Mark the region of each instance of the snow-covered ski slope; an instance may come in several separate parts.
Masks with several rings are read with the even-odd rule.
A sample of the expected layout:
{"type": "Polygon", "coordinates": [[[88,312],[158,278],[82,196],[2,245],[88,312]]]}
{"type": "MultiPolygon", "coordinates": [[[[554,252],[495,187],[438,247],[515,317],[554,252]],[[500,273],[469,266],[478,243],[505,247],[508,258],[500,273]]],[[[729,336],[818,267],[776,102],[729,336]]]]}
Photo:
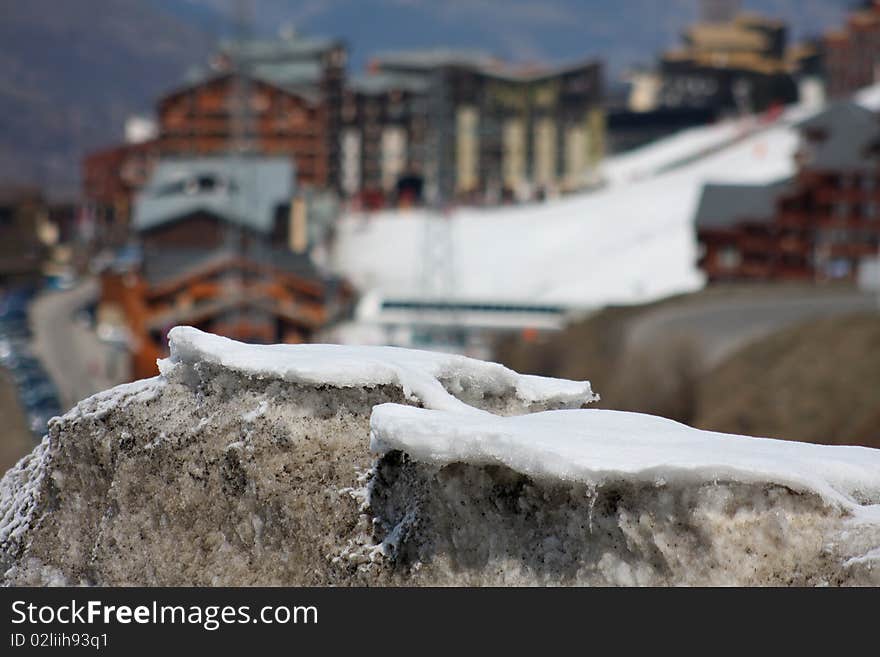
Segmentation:
{"type": "MultiPolygon", "coordinates": [[[[608,159],[604,168],[609,185],[595,192],[574,195],[540,204],[495,208],[460,208],[443,220],[420,210],[350,215],[340,222],[337,241],[330,259],[332,267],[352,280],[360,289],[395,298],[420,296],[421,264],[426,221],[449,221],[452,234],[454,296],[457,300],[520,303],[550,303],[585,309],[616,303],[640,303],[700,288],[704,282],[695,264],[697,255],[693,221],[703,184],[712,182],[752,184],[777,180],[794,174],[793,155],[799,139],[793,126],[817,110],[793,105],[770,124],[751,117],[688,130],[632,152],[608,159]]],[[[856,100],[873,109],[880,109],[880,86],[861,91],[856,100]]]]}

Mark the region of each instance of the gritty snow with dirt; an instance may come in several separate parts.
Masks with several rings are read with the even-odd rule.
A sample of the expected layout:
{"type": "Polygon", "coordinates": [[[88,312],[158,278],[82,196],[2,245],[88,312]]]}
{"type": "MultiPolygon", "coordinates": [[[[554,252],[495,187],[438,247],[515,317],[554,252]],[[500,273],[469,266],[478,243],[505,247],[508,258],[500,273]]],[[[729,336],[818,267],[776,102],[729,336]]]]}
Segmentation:
{"type": "Polygon", "coordinates": [[[5,476],[0,484],[0,570],[4,584],[165,585],[496,585],[519,584],[582,585],[829,585],[880,584],[880,452],[864,448],[828,447],[702,432],[658,418],[584,408],[595,398],[589,384],[520,375],[498,365],[455,356],[398,349],[319,346],[247,346],[182,326],[170,332],[171,352],[158,377],[94,395],[54,422],[42,443],[5,476]]]}

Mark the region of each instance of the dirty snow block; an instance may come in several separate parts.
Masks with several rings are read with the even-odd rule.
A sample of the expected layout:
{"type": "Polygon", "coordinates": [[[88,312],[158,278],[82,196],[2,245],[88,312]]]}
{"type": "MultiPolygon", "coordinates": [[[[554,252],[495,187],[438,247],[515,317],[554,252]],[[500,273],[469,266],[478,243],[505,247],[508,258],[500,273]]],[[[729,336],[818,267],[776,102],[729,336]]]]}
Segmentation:
{"type": "Polygon", "coordinates": [[[375,408],[372,420],[372,449],[382,455],[370,479],[367,513],[374,518],[375,544],[396,573],[392,580],[407,584],[798,585],[880,584],[880,450],[856,447],[825,446],[699,431],[662,418],[604,410],[570,410],[504,418],[477,411],[461,414],[387,404],[375,408]]]}
{"type": "Polygon", "coordinates": [[[499,365],[456,356],[399,349],[318,345],[249,346],[180,326],[170,331],[171,358],[160,363],[160,376],[113,389],[84,400],[62,418],[53,421],[43,443],[4,476],[0,488],[0,582],[7,584],[171,585],[260,585],[360,584],[380,582],[382,576],[361,567],[354,546],[369,536],[360,509],[363,474],[372,464],[368,448],[370,412],[378,403],[395,402],[461,413],[477,412],[477,408],[505,415],[580,406],[594,399],[589,384],[519,375],[499,365]]]}

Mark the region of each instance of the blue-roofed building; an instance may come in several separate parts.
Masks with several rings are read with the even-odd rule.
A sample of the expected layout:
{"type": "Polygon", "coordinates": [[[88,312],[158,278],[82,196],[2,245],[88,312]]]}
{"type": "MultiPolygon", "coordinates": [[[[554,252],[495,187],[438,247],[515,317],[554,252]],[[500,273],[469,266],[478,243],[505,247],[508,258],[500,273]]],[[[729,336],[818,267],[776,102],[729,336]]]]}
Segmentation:
{"type": "Polygon", "coordinates": [[[160,159],[146,187],[136,196],[132,226],[143,243],[157,246],[210,248],[226,244],[231,228],[269,242],[284,243],[287,238],[286,228],[290,205],[295,189],[294,166],[290,159],[283,157],[216,157],[160,159]]]}
{"type": "Polygon", "coordinates": [[[176,324],[194,325],[210,332],[250,342],[308,342],[315,333],[348,313],[355,292],[345,281],[320,271],[309,259],[306,204],[295,183],[295,168],[289,157],[219,156],[190,158],[164,158],[159,161],[144,189],[136,196],[132,225],[138,242],[102,273],[102,307],[105,315],[124,318],[126,333],[132,336],[132,372],[139,378],[155,374],[155,360],[165,354],[166,332],[176,324]]]}

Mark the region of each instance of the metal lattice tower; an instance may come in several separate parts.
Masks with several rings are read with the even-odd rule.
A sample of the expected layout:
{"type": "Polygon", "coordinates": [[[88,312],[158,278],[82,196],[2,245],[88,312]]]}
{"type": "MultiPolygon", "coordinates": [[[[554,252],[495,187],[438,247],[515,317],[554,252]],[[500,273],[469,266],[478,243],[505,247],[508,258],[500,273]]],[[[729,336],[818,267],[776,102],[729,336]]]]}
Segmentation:
{"type": "MultiPolygon", "coordinates": [[[[232,70],[233,89],[229,99],[230,141],[227,153],[233,180],[226,181],[233,217],[243,218],[253,207],[251,195],[254,189],[254,181],[245,178],[250,177],[247,161],[253,154],[253,119],[250,106],[251,87],[247,59],[243,50],[251,32],[251,0],[234,0],[235,33],[230,45],[230,66],[232,70]]],[[[243,227],[234,221],[226,228],[226,249],[239,256],[243,255],[244,241],[243,227]]],[[[230,295],[243,296],[244,284],[243,273],[233,271],[224,280],[230,295]]],[[[235,304],[233,312],[233,325],[237,326],[242,317],[240,307],[235,304]]]]}
{"type": "MultiPolygon", "coordinates": [[[[419,291],[420,301],[451,301],[456,292],[454,233],[449,199],[454,183],[454,176],[449,163],[454,160],[454,147],[449,144],[454,135],[450,123],[453,119],[447,79],[443,67],[438,67],[432,75],[429,97],[430,135],[428,141],[428,165],[427,206],[429,210],[422,229],[419,268],[419,291]]],[[[456,341],[456,319],[454,312],[447,320],[452,327],[429,326],[425,312],[423,319],[425,326],[422,332],[423,340],[433,345],[448,344],[456,341]]]]}
{"type": "Polygon", "coordinates": [[[433,74],[429,97],[431,124],[431,132],[429,140],[429,160],[432,172],[428,193],[429,215],[425,222],[422,236],[420,269],[420,294],[423,299],[440,300],[449,300],[455,294],[455,262],[454,243],[449,201],[449,193],[454,183],[448,163],[454,155],[448,144],[453,135],[449,123],[452,115],[445,71],[439,67],[433,74]]]}

